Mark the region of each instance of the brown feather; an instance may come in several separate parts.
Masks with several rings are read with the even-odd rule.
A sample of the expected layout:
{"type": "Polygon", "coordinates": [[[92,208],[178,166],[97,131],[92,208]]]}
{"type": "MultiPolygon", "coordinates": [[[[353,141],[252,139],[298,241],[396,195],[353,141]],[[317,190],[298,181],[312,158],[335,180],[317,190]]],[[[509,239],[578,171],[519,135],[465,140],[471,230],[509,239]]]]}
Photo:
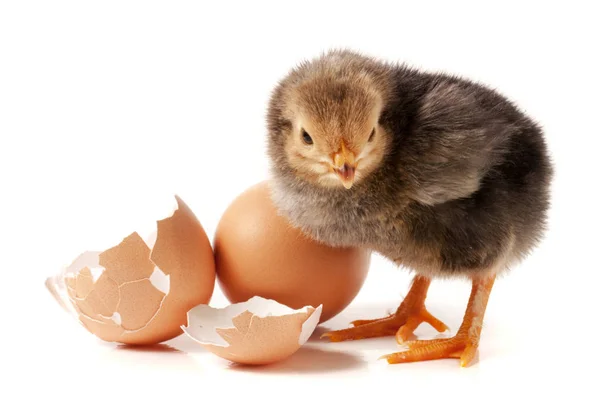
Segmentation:
{"type": "Polygon", "coordinates": [[[497,273],[523,259],[543,237],[549,203],[549,187],[553,172],[542,131],[535,122],[505,97],[481,84],[454,76],[422,72],[399,64],[388,63],[350,51],[336,50],[324,54],[293,69],[274,89],[268,110],[268,153],[271,161],[273,198],[278,208],[292,223],[317,240],[336,246],[365,246],[406,267],[428,276],[469,276],[497,273]],[[365,169],[357,169],[357,182],[349,191],[323,175],[317,167],[343,139],[356,153],[364,149],[365,169]],[[305,124],[315,131],[315,144],[307,148],[298,138],[299,124],[305,124]],[[372,145],[368,140],[373,128],[377,130],[372,145]]]}

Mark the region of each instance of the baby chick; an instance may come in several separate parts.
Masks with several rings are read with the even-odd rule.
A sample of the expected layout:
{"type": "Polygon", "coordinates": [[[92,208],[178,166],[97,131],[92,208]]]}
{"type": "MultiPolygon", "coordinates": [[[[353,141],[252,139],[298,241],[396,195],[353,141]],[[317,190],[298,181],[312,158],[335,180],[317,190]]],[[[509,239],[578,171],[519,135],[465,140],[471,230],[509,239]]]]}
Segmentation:
{"type": "Polygon", "coordinates": [[[408,346],[408,350],[383,356],[390,363],[395,363],[460,357],[462,367],[469,365],[477,352],[487,302],[496,278],[526,257],[543,238],[550,200],[549,191],[553,170],[541,128],[507,99],[492,89],[460,77],[421,71],[403,65],[386,62],[349,50],[332,50],[296,66],[275,87],[267,111],[268,150],[272,171],[272,197],[279,211],[295,226],[314,239],[331,246],[364,246],[413,271],[415,276],[408,293],[394,314],[379,319],[354,321],[351,328],[329,332],[323,335],[335,341],[394,335],[397,341],[408,346]],[[462,324],[453,338],[409,341],[415,329],[425,321],[442,333],[447,326],[429,313],[424,304],[432,278],[469,278],[473,286],[462,324]]]}

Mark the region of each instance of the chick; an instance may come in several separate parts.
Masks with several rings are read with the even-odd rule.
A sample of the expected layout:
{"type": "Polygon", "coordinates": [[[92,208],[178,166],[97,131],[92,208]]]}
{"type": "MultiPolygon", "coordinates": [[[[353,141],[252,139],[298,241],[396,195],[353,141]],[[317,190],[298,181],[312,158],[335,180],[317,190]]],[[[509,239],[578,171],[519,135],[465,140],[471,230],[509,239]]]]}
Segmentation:
{"type": "Polygon", "coordinates": [[[397,63],[387,62],[349,50],[331,50],[296,66],[274,87],[267,111],[267,148],[272,174],[272,198],[280,213],[307,235],[330,246],[361,246],[369,248],[415,273],[409,292],[395,313],[378,319],[353,321],[351,328],[324,333],[332,342],[395,335],[397,341],[408,346],[408,350],[382,356],[390,363],[397,363],[459,357],[462,366],[470,365],[477,351],[488,298],[497,277],[522,261],[541,241],[545,232],[553,168],[541,128],[506,98],[493,89],[461,77],[422,71],[397,63]],[[471,293],[461,326],[453,337],[434,340],[409,340],[420,323],[428,323],[442,333],[448,327],[426,310],[425,300],[431,281],[437,278],[467,278],[471,283],[471,293]]]}

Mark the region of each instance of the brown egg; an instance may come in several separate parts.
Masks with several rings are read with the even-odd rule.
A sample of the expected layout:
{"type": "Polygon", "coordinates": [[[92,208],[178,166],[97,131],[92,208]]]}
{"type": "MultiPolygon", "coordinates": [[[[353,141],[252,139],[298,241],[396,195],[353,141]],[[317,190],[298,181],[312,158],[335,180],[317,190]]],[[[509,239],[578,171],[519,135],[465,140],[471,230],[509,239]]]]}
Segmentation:
{"type": "Polygon", "coordinates": [[[215,234],[214,247],[218,283],[228,300],[233,303],[243,302],[255,296],[272,299],[294,309],[309,305],[315,308],[323,304],[320,322],[327,321],[347,307],[359,292],[366,278],[370,264],[371,254],[369,250],[356,248],[335,248],[326,246],[310,239],[297,229],[291,226],[286,219],[278,214],[270,198],[267,182],[262,182],[245,191],[231,203],[221,218],[215,234]]]}
{"type": "Polygon", "coordinates": [[[182,333],[181,326],[186,323],[188,310],[200,304],[207,304],[211,299],[215,282],[214,258],[210,242],[202,226],[190,209],[180,198],[176,196],[177,208],[170,217],[158,221],[156,231],[147,238],[142,238],[138,232],[133,232],[116,245],[103,251],[88,251],[83,253],[59,274],[46,280],[46,286],[64,308],[72,313],[86,329],[105,341],[139,345],[154,344],[174,338],[182,333]]]}

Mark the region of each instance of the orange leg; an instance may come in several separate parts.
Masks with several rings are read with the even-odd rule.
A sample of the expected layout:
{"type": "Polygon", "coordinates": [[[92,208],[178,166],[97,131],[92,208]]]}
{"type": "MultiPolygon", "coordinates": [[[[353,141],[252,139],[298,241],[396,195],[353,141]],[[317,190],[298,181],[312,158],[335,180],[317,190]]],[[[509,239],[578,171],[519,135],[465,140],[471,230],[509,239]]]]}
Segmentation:
{"type": "Polygon", "coordinates": [[[334,342],[395,335],[398,342],[403,343],[411,337],[414,331],[421,323],[426,322],[433,326],[437,331],[442,332],[449,330],[447,326],[428,312],[425,307],[425,301],[427,293],[431,280],[423,276],[417,275],[413,281],[411,288],[409,292],[395,313],[387,317],[370,320],[358,320],[352,322],[353,327],[346,329],[324,333],[321,337],[326,337],[334,342]]]}
{"type": "Polygon", "coordinates": [[[471,294],[462,324],[455,336],[447,339],[425,340],[412,341],[407,343],[408,351],[395,353],[383,356],[390,364],[439,359],[446,358],[460,358],[462,367],[468,366],[472,361],[476,354],[479,343],[483,320],[489,297],[494,283],[495,277],[483,278],[479,278],[473,279],[471,294]]]}

